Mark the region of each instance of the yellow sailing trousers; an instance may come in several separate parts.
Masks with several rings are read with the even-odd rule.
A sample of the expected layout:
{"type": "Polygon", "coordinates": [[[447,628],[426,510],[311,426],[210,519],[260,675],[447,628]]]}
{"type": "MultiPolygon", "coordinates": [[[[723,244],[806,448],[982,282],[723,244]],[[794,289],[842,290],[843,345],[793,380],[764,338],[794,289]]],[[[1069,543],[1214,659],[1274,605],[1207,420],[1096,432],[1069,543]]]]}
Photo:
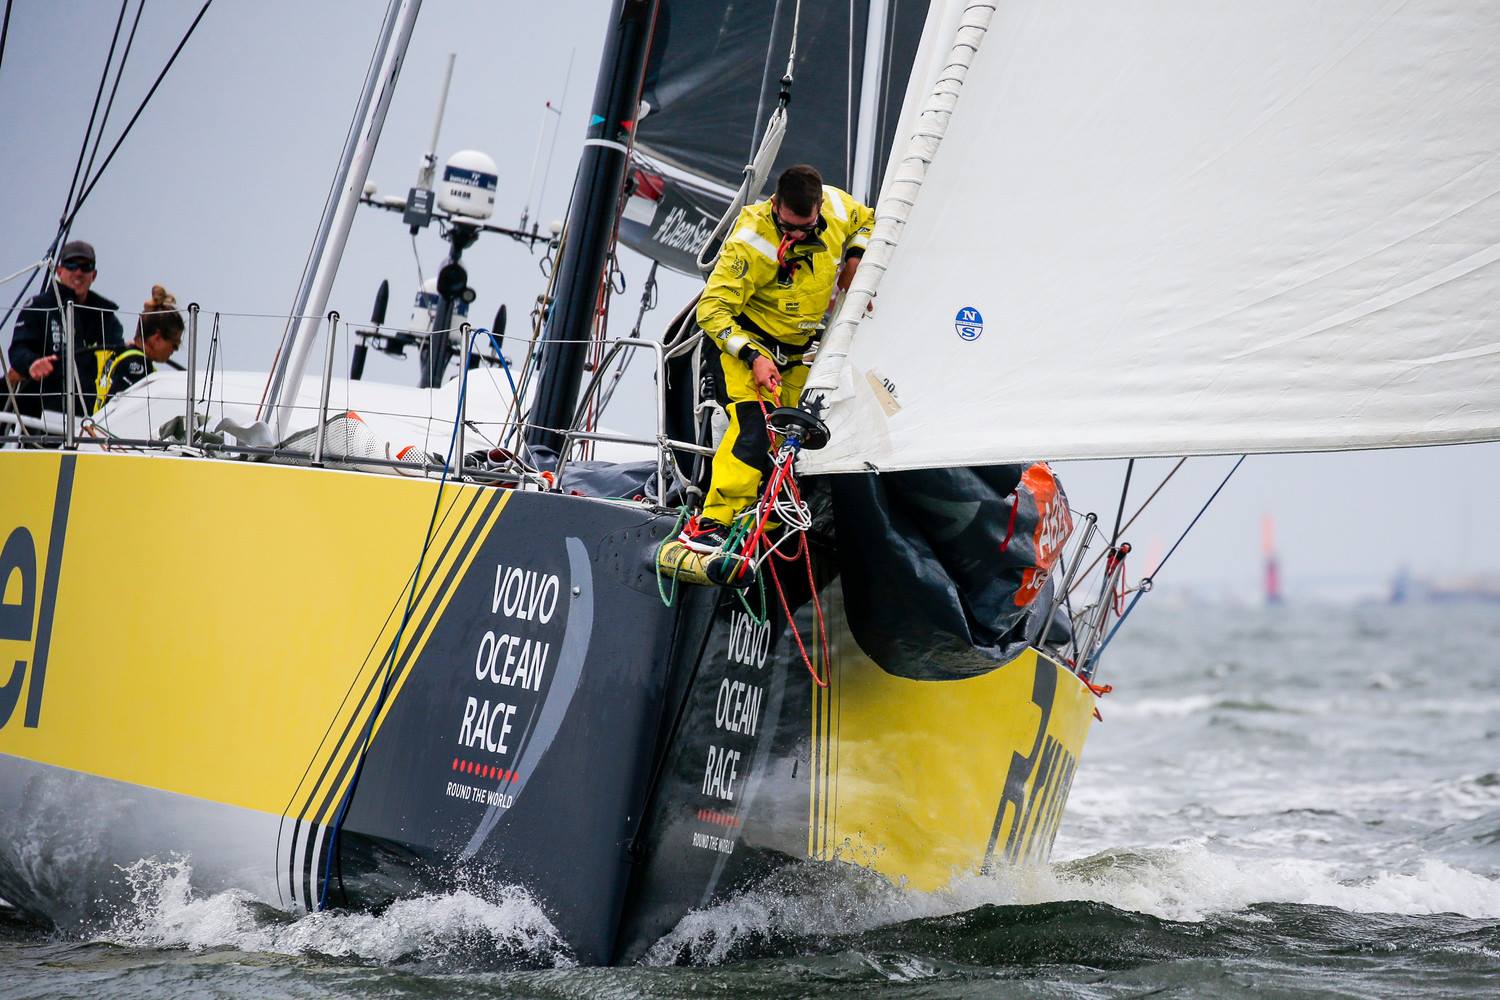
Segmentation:
{"type": "Polygon", "coordinates": [[[766,414],[780,405],[796,405],[810,370],[800,360],[781,371],[780,403],[760,395],[749,365],[720,351],[714,351],[707,359],[714,382],[716,399],[728,414],[728,426],[713,457],[711,481],[702,512],[703,517],[725,525],[758,498],[762,483],[772,466],[768,433],[760,403],[764,401],[766,414]]]}

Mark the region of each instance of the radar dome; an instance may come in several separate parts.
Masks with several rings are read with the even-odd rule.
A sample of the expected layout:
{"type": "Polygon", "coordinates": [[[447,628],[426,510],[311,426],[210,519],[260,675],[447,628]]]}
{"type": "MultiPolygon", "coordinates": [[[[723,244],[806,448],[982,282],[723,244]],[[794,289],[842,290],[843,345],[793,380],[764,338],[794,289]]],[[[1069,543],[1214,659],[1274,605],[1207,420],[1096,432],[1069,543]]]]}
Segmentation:
{"type": "Polygon", "coordinates": [[[486,154],[473,150],[462,150],[454,154],[447,160],[437,192],[438,207],[452,215],[480,220],[489,218],[493,214],[498,177],[495,161],[486,154]]]}

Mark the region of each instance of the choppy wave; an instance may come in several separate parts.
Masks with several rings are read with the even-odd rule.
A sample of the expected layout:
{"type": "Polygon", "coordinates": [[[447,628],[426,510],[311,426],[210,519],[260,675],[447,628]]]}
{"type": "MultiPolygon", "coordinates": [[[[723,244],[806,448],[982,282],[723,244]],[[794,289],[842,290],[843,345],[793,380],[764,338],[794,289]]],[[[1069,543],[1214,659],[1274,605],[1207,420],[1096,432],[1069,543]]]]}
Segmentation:
{"type": "Polygon", "coordinates": [[[467,889],[397,901],[377,914],[329,911],[300,915],[288,914],[233,890],[206,895],[193,891],[188,860],[142,860],[126,870],[133,900],[119,909],[97,941],[137,948],[170,949],[233,949],[243,952],[352,958],[383,964],[484,955],[487,960],[512,959],[523,964],[571,965],[562,939],[535,900],[523,890],[507,886],[480,895],[467,889]]]}
{"type": "Polygon", "coordinates": [[[1212,914],[1239,910],[1258,903],[1289,903],[1337,907],[1351,912],[1414,915],[1453,913],[1473,918],[1500,918],[1500,881],[1436,860],[1423,860],[1410,871],[1368,871],[1353,877],[1335,863],[1285,857],[1271,858],[1238,857],[1216,853],[1203,843],[1191,843],[1143,852],[1111,851],[1044,870],[1045,875],[1031,883],[1032,892],[1040,888],[1044,896],[1016,902],[1085,899],[1177,921],[1199,921],[1212,914]]]}
{"type": "Polygon", "coordinates": [[[1229,914],[1246,914],[1258,906],[1334,907],[1353,914],[1450,915],[1473,919],[1500,919],[1500,881],[1435,860],[1423,861],[1410,871],[1389,871],[1350,877],[1331,864],[1292,858],[1259,859],[1221,855],[1200,842],[1144,851],[1109,851],[1069,863],[958,877],[937,892],[903,891],[871,872],[849,866],[810,865],[779,874],[723,903],[692,913],[649,951],[647,962],[713,964],[794,942],[842,940],[906,923],[976,913],[990,908],[1098,904],[1127,921],[1138,917],[1181,924],[1201,923],[1229,914]]]}

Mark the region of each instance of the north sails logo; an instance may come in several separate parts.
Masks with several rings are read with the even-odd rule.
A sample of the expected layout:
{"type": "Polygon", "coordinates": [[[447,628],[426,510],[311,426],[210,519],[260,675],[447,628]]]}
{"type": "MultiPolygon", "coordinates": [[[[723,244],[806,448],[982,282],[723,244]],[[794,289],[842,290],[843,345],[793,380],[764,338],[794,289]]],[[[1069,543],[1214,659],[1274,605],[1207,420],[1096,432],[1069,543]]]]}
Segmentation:
{"type": "Polygon", "coordinates": [[[956,332],[963,340],[972,342],[976,340],[982,335],[984,328],[984,322],[983,317],[979,310],[970,306],[966,306],[959,309],[955,316],[954,323],[956,332]]]}

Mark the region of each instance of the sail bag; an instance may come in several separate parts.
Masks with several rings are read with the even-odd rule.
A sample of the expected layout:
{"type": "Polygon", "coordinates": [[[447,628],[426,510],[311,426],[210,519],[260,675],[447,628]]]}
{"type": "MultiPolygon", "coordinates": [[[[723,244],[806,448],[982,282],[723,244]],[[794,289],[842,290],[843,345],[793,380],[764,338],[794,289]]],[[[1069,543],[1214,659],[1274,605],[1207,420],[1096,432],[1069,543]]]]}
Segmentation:
{"type": "Polygon", "coordinates": [[[838,549],[846,616],[857,645],[887,672],[916,679],[950,679],[980,675],[1013,657],[1026,643],[1036,640],[1051,606],[1049,579],[1073,525],[1063,488],[1045,462],[996,466],[936,469],[829,477],[840,544],[838,549]]]}

